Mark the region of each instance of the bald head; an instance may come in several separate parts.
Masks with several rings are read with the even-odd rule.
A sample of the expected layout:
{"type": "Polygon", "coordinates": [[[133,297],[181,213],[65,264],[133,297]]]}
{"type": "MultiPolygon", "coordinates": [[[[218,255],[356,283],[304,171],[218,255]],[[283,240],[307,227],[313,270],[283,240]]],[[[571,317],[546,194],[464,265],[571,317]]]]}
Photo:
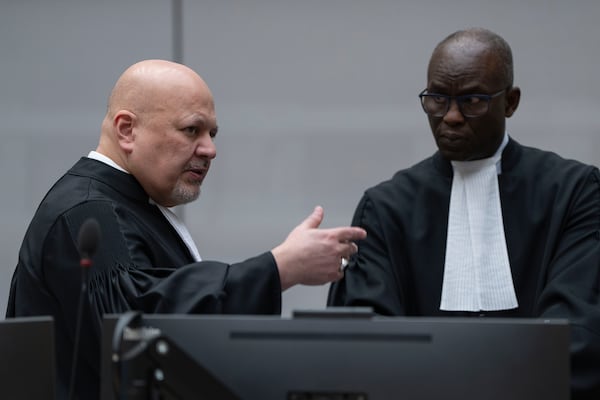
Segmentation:
{"type": "Polygon", "coordinates": [[[120,109],[126,109],[141,114],[151,111],[156,107],[161,105],[155,100],[164,98],[180,90],[192,87],[201,90],[212,96],[208,87],[204,81],[195,71],[184,65],[164,60],[145,60],[128,67],[117,81],[109,97],[107,113],[107,117],[112,118],[120,109]]]}
{"type": "Polygon", "coordinates": [[[121,166],[125,167],[124,159],[126,151],[123,147],[123,137],[118,134],[117,129],[118,120],[121,116],[126,115],[133,117],[136,125],[143,124],[160,114],[171,113],[175,103],[180,108],[187,106],[190,101],[205,103],[209,107],[214,107],[212,95],[206,83],[197,73],[187,66],[166,60],[153,59],[141,61],[130,66],[120,76],[112,90],[108,100],[107,111],[102,126],[100,139],[97,151],[111,158],[121,166]]]}
{"type": "Polygon", "coordinates": [[[99,145],[96,151],[106,156],[135,177],[147,193],[156,203],[169,207],[194,200],[199,194],[200,186],[209,168],[211,160],[217,155],[213,139],[217,131],[217,125],[212,94],[203,79],[189,67],[165,60],[145,60],[132,65],[120,76],[109,97],[107,112],[103,122],[99,145]]]}
{"type": "Polygon", "coordinates": [[[497,34],[489,30],[482,28],[472,28],[454,32],[441,41],[435,48],[431,57],[428,70],[428,74],[434,66],[448,56],[476,59],[485,56],[489,56],[489,59],[493,59],[494,68],[501,74],[501,78],[504,82],[504,86],[508,87],[513,85],[513,61],[511,48],[507,42],[497,34]]]}

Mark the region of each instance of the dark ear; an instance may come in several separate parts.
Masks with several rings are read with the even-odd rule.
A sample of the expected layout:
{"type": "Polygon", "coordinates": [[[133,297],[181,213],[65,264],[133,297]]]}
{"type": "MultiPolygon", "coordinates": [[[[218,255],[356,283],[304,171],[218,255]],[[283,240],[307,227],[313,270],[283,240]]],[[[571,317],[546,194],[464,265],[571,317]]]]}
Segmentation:
{"type": "Polygon", "coordinates": [[[505,113],[505,117],[508,118],[512,116],[518,107],[520,100],[520,94],[521,96],[520,88],[515,86],[508,89],[506,96],[505,113]]]}
{"type": "Polygon", "coordinates": [[[113,120],[114,130],[116,134],[119,145],[126,153],[131,153],[133,144],[135,138],[134,127],[136,123],[136,115],[130,111],[124,110],[119,110],[115,115],[113,120]]]}

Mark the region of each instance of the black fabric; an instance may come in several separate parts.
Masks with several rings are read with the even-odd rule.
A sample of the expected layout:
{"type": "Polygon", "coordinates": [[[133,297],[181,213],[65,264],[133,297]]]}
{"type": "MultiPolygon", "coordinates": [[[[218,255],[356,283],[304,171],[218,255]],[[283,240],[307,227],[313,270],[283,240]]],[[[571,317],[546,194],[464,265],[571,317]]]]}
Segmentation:
{"type": "Polygon", "coordinates": [[[278,314],[281,310],[281,288],[276,264],[270,252],[237,264],[230,265],[211,261],[195,262],[181,238],[133,177],[95,160],[82,158],[51,189],[41,203],[26,233],[19,255],[18,264],[12,280],[7,317],[50,315],[55,318],[56,330],[59,397],[66,397],[72,360],[77,308],[81,290],[81,270],[77,248],[78,231],[85,220],[92,217],[98,220],[101,230],[101,238],[90,269],[87,293],[84,303],[77,376],[76,394],[79,399],[95,399],[99,393],[101,320],[104,313],[122,313],[129,310],[137,310],[146,313],[219,313],[242,314],[278,314]]]}
{"type": "Polygon", "coordinates": [[[431,316],[478,315],[505,317],[545,317],[568,318],[572,325],[572,399],[600,398],[600,175],[597,168],[561,158],[555,154],[523,146],[511,139],[503,152],[499,187],[508,253],[519,307],[513,310],[481,313],[453,313],[440,310],[452,172],[451,164],[438,153],[408,169],[397,172],[392,179],[367,190],[356,209],[352,224],[367,229],[367,239],[358,243],[359,251],[350,261],[344,279],[331,285],[328,301],[329,306],[370,306],[383,315],[431,316]]]}

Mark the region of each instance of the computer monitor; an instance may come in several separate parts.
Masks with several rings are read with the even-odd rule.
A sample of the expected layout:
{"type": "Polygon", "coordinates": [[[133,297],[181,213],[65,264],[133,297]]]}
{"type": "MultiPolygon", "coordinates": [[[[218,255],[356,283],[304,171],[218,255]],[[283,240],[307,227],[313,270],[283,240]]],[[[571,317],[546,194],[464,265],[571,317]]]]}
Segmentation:
{"type": "Polygon", "coordinates": [[[15,400],[46,399],[50,400],[56,398],[55,370],[55,352],[54,323],[52,317],[29,317],[13,318],[0,321],[0,398],[15,400]]]}
{"type": "MultiPolygon", "coordinates": [[[[342,315],[309,313],[303,317],[285,318],[262,316],[213,316],[143,315],[143,325],[170,339],[242,400],[306,400],[310,399],[365,400],[415,399],[558,400],[569,399],[569,326],[567,320],[471,318],[380,317],[352,318],[342,315]]],[[[111,340],[118,316],[106,316],[104,324],[102,399],[113,399],[111,360],[111,340]]]]}

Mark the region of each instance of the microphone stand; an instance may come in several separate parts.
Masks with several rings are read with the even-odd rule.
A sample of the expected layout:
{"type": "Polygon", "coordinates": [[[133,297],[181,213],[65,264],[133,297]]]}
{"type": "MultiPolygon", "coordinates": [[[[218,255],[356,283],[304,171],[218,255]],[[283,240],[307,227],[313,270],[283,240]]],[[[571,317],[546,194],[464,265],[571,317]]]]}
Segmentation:
{"type": "Polygon", "coordinates": [[[97,220],[93,218],[89,218],[82,223],[78,233],[77,246],[80,255],[81,283],[81,287],[76,319],[76,329],[75,333],[72,363],[69,386],[68,395],[69,400],[73,399],[76,377],[80,337],[84,303],[86,299],[87,291],[88,272],[92,265],[92,257],[95,252],[99,242],[101,233],[99,224],[97,220]]]}
{"type": "Polygon", "coordinates": [[[81,288],[78,306],[76,324],[75,340],[70,378],[68,400],[73,399],[74,386],[75,386],[78,355],[81,326],[81,322],[83,311],[83,305],[87,291],[88,268],[93,264],[90,258],[85,257],[80,260],[80,266],[82,267],[81,278],[81,288]]]}

